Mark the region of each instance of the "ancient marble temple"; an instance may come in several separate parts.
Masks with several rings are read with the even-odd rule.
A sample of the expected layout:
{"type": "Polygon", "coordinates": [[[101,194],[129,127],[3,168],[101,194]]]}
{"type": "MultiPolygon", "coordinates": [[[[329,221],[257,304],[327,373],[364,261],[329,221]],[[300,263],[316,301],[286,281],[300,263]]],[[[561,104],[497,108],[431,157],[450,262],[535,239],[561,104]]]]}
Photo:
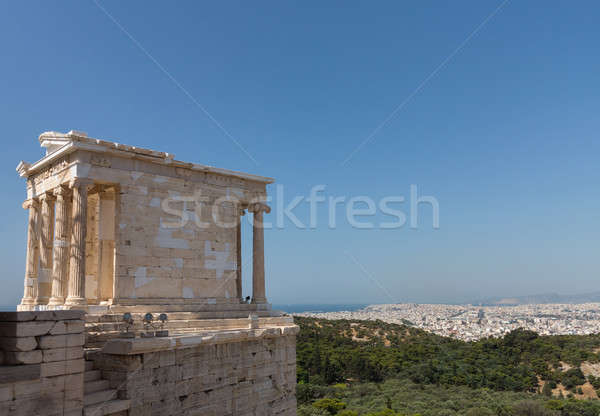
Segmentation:
{"type": "Polygon", "coordinates": [[[46,131],[38,139],[47,153],[36,163],[20,162],[16,170],[27,180],[27,198],[23,205],[29,212],[27,254],[24,291],[19,310],[62,309],[113,310],[117,307],[162,305],[168,309],[194,312],[196,305],[238,305],[243,301],[241,263],[241,217],[247,211],[253,215],[252,305],[266,305],[262,216],[270,210],[266,204],[266,185],[274,181],[270,178],[178,161],[172,154],[90,138],[84,133],[73,131],[66,134],[46,131]]]}
{"type": "Polygon", "coordinates": [[[266,187],[273,179],[180,161],[171,154],[87,137],[86,133],[71,131],[67,133],[46,132],[38,138],[46,153],[37,163],[20,162],[16,170],[27,182],[27,197],[23,205],[28,211],[27,250],[23,297],[17,311],[0,315],[0,355],[10,367],[0,367],[15,376],[1,383],[0,415],[125,415],[296,416],[296,335],[299,330],[291,317],[271,309],[266,297],[265,284],[263,215],[268,213],[266,187]],[[252,223],[252,265],[241,274],[241,220],[245,214],[252,223]],[[242,276],[252,277],[252,293],[242,293],[242,276]]]}

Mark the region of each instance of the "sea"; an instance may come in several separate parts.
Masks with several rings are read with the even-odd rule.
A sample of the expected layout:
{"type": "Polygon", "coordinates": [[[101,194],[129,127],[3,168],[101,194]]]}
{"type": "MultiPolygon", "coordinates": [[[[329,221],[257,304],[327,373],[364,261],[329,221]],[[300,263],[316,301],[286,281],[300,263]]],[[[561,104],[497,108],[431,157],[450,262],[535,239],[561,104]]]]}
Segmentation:
{"type": "Polygon", "coordinates": [[[273,304],[272,307],[275,310],[279,310],[291,314],[307,312],[314,313],[334,312],[343,311],[356,311],[365,308],[369,304],[273,304]]]}

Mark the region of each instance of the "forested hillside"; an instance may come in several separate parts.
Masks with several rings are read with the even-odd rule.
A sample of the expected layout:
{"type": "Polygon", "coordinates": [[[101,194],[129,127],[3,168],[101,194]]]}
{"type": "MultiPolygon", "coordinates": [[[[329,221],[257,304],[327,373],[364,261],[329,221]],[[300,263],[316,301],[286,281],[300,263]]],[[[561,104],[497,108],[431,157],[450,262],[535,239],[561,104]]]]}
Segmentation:
{"type": "Polygon", "coordinates": [[[326,320],[295,317],[301,328],[297,343],[298,395],[300,415],[313,414],[365,415],[375,411],[399,412],[409,415],[521,415],[599,415],[600,407],[596,392],[600,387],[600,336],[539,336],[531,331],[517,330],[500,339],[486,339],[470,343],[434,335],[412,327],[375,321],[326,320]]]}

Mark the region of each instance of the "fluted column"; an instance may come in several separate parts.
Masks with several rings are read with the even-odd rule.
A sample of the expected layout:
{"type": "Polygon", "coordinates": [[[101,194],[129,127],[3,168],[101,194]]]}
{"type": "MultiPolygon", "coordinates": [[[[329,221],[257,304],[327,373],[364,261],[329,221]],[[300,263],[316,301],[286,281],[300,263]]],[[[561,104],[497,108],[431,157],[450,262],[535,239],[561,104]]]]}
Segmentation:
{"type": "Polygon", "coordinates": [[[245,210],[241,205],[238,209],[238,220],[236,230],[236,236],[237,256],[236,260],[237,264],[236,277],[236,283],[237,295],[240,300],[240,302],[244,302],[242,283],[242,249],[241,228],[242,216],[246,215],[245,214],[245,210]]]}
{"type": "Polygon", "coordinates": [[[37,295],[38,284],[37,277],[38,273],[39,251],[39,204],[37,200],[31,199],[23,202],[23,208],[29,210],[28,224],[27,241],[26,268],[24,282],[24,294],[19,309],[23,306],[25,310],[34,305],[37,295]]]}
{"type": "Polygon", "coordinates": [[[64,186],[60,186],[53,191],[56,198],[55,205],[55,230],[53,248],[53,263],[52,276],[51,297],[48,303],[50,305],[63,305],[65,300],[68,272],[69,268],[70,214],[70,192],[68,188],[64,186]]]}
{"type": "Polygon", "coordinates": [[[253,214],[253,294],[252,303],[257,304],[262,304],[267,303],[265,285],[264,247],[264,237],[263,216],[263,212],[270,213],[270,207],[262,203],[255,203],[250,205],[249,209],[253,214]]]}
{"type": "Polygon", "coordinates": [[[45,193],[39,197],[41,205],[39,244],[40,250],[40,256],[38,278],[38,292],[36,300],[36,304],[44,305],[48,304],[51,293],[52,279],[52,265],[54,226],[54,203],[55,199],[53,195],[49,193],[45,193]]]}
{"type": "Polygon", "coordinates": [[[68,296],[64,304],[71,306],[82,306],[86,305],[85,290],[85,256],[86,240],[87,218],[87,198],[89,181],[84,179],[75,178],[71,183],[72,193],[72,222],[70,256],[69,281],[68,286],[68,296]]]}

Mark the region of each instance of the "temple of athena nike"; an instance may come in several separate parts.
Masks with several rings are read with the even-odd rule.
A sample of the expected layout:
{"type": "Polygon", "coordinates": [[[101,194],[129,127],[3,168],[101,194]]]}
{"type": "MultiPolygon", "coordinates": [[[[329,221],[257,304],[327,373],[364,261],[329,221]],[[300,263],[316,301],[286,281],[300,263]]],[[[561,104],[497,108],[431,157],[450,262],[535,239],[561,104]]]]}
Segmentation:
{"type": "Polygon", "coordinates": [[[17,171],[26,181],[27,196],[23,206],[28,212],[24,293],[17,312],[0,313],[0,413],[11,415],[29,414],[68,415],[296,415],[295,339],[298,329],[291,317],[271,309],[266,297],[263,216],[269,213],[266,188],[274,179],[176,160],[172,154],[88,137],[85,132],[71,131],[67,133],[45,132],[38,137],[45,154],[36,163],[19,162],[17,171]],[[244,214],[252,223],[252,263],[241,273],[241,219],[244,214]],[[242,293],[242,277],[252,276],[252,293],[242,293]],[[28,382],[26,389],[14,387],[28,382]]]}

